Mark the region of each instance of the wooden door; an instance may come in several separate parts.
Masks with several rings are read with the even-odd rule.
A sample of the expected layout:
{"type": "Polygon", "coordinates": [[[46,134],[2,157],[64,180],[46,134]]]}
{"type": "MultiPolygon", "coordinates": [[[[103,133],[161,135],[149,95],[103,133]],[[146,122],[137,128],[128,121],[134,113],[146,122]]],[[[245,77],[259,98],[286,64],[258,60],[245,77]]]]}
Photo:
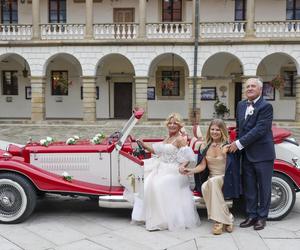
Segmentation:
{"type": "Polygon", "coordinates": [[[130,117],[132,113],[132,83],[114,83],[114,117],[120,119],[126,119],[130,117]]]}
{"type": "Polygon", "coordinates": [[[115,8],[114,11],[114,21],[115,25],[114,29],[115,33],[115,38],[133,38],[134,33],[133,35],[134,26],[133,28],[134,18],[134,9],[132,8],[115,8]]]}
{"type": "Polygon", "coordinates": [[[134,9],[132,8],[114,8],[113,13],[114,24],[115,23],[123,23],[134,22],[134,9]]]}

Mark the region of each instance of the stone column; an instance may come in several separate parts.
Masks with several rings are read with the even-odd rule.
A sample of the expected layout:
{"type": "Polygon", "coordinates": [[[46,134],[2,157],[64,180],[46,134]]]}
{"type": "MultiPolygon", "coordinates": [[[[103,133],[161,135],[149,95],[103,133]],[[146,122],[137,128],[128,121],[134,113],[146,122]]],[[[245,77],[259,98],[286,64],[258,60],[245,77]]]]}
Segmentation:
{"type": "Polygon", "coordinates": [[[205,78],[201,77],[196,77],[196,98],[195,107],[194,109],[193,104],[194,89],[193,87],[194,77],[191,77],[187,78],[189,90],[188,96],[189,108],[189,121],[193,124],[197,124],[200,122],[201,112],[201,87],[202,83],[205,78]]]}
{"type": "Polygon", "coordinates": [[[247,0],[246,9],[246,23],[247,21],[246,28],[246,36],[249,37],[254,37],[254,30],[255,12],[255,0],[247,0]]]}
{"type": "Polygon", "coordinates": [[[85,0],[86,4],[85,15],[86,13],[85,30],[85,38],[88,39],[92,39],[93,37],[93,0],[85,0]]]}
{"type": "Polygon", "coordinates": [[[86,122],[95,122],[96,120],[96,78],[93,76],[82,76],[83,96],[83,120],[86,122]]]}
{"type": "Polygon", "coordinates": [[[148,106],[147,95],[148,79],[150,78],[146,77],[134,77],[135,79],[135,106],[139,108],[143,108],[145,112],[142,118],[142,121],[147,121],[148,119],[148,106]]]}
{"type": "Polygon", "coordinates": [[[145,38],[146,34],[146,0],[139,0],[139,37],[141,38],[145,38]]]}
{"type": "Polygon", "coordinates": [[[45,120],[45,94],[46,78],[44,77],[36,76],[32,76],[30,77],[31,85],[31,96],[32,94],[31,103],[31,120],[35,122],[37,122],[45,120]]]}
{"type": "Polygon", "coordinates": [[[299,75],[295,77],[296,85],[296,109],[295,120],[298,122],[300,122],[300,75],[299,75]]]}
{"type": "Polygon", "coordinates": [[[36,40],[40,39],[40,0],[32,0],[32,31],[33,39],[36,40]]]}

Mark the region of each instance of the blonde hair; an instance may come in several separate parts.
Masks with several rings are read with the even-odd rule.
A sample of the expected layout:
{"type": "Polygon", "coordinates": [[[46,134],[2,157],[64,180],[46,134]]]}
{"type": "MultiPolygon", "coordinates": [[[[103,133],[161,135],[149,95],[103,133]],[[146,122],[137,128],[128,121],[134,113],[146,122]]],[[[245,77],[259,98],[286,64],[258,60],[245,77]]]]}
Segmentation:
{"type": "Polygon", "coordinates": [[[167,118],[165,122],[166,127],[170,122],[172,118],[173,119],[174,119],[176,123],[177,124],[181,127],[179,128],[183,128],[184,127],[184,123],[183,122],[180,114],[178,113],[171,113],[167,118]]]}
{"type": "Polygon", "coordinates": [[[210,134],[210,130],[213,125],[215,125],[220,129],[221,133],[221,143],[226,143],[228,139],[228,131],[225,122],[221,119],[213,119],[210,124],[207,131],[206,136],[206,143],[208,144],[212,142],[212,139],[210,134]]]}

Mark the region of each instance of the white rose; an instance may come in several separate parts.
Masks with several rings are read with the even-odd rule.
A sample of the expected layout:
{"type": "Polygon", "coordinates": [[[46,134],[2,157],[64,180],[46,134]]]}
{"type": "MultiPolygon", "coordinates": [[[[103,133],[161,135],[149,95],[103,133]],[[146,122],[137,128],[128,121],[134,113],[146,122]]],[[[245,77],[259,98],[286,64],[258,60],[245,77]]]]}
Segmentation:
{"type": "Polygon", "coordinates": [[[41,145],[47,145],[47,140],[45,139],[41,139],[40,142],[41,145]]]}
{"type": "Polygon", "coordinates": [[[50,143],[54,141],[53,138],[48,136],[47,138],[46,136],[46,141],[50,143]]]}

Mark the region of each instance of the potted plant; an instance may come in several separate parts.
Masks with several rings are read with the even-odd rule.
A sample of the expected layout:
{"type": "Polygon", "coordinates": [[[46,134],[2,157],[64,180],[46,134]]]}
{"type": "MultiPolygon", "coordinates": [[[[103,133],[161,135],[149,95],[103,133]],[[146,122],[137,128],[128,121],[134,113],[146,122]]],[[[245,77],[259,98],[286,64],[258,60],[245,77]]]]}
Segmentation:
{"type": "Polygon", "coordinates": [[[276,89],[278,89],[278,90],[283,88],[285,84],[285,82],[283,78],[279,75],[278,75],[270,81],[270,85],[276,89]]]}
{"type": "Polygon", "coordinates": [[[214,111],[214,117],[222,119],[226,116],[224,115],[228,116],[230,112],[230,111],[224,103],[219,100],[218,95],[215,103],[214,104],[215,113],[214,111]]]}

